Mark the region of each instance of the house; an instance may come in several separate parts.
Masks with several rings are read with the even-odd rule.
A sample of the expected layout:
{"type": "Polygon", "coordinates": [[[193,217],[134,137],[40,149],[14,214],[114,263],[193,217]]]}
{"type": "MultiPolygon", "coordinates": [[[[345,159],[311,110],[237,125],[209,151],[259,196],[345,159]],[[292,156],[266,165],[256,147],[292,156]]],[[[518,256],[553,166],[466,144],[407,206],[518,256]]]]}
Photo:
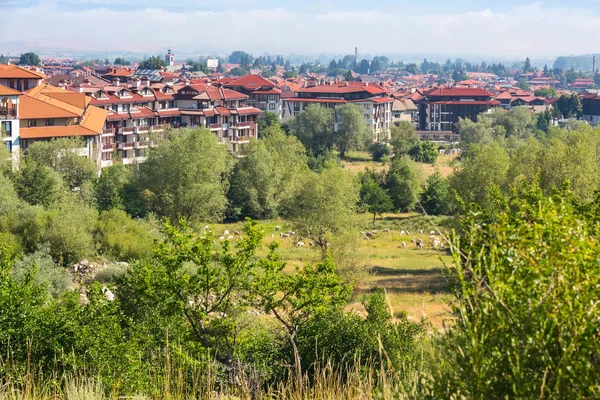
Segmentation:
{"type": "MultiPolygon", "coordinates": [[[[338,82],[336,83],[296,89],[293,97],[286,97],[282,99],[282,122],[298,115],[310,104],[318,104],[323,107],[335,109],[339,105],[351,103],[359,105],[363,108],[365,122],[373,132],[373,141],[382,142],[389,140],[392,120],[392,106],[394,99],[388,96],[388,92],[379,85],[366,82],[338,82]]],[[[337,117],[333,127],[337,130],[337,117]]]]}
{"type": "Polygon", "coordinates": [[[595,126],[600,124],[600,92],[595,93],[587,93],[580,96],[583,108],[583,119],[591,124],[589,125],[595,126]]]}
{"type": "Polygon", "coordinates": [[[281,95],[282,91],[272,82],[258,75],[247,75],[240,78],[228,81],[223,86],[248,96],[246,104],[260,109],[263,111],[268,111],[281,116],[281,95]]]}
{"type": "Polygon", "coordinates": [[[0,65],[0,85],[22,92],[26,91],[42,84],[43,80],[45,79],[45,75],[34,70],[13,65],[0,65]]]}
{"type": "Polygon", "coordinates": [[[395,99],[392,106],[392,118],[393,122],[400,121],[407,121],[412,123],[417,120],[418,112],[418,108],[411,99],[407,98],[403,99],[395,99]]]}
{"type": "Polygon", "coordinates": [[[246,103],[249,97],[244,94],[227,88],[214,86],[206,83],[191,83],[179,89],[174,96],[181,115],[182,124],[193,128],[204,127],[215,133],[219,142],[229,145],[229,150],[233,153],[238,153],[243,145],[258,137],[258,129],[257,122],[262,110],[258,108],[250,106],[246,103]]]}
{"type": "Polygon", "coordinates": [[[492,94],[486,90],[478,88],[447,88],[434,88],[424,93],[424,97],[419,101],[419,120],[420,124],[419,129],[429,131],[454,131],[459,119],[469,119],[476,121],[478,115],[482,113],[490,111],[493,107],[499,106],[500,102],[492,98],[492,94]]]}

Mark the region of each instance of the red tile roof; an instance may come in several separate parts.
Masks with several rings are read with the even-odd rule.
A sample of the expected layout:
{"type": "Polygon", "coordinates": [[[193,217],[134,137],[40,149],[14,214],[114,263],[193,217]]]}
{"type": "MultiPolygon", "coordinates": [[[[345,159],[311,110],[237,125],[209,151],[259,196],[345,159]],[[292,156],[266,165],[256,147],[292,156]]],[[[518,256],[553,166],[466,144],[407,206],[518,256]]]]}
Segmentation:
{"type": "Polygon", "coordinates": [[[342,82],[331,85],[322,85],[311,87],[298,89],[297,92],[302,93],[332,93],[336,94],[359,93],[365,91],[374,95],[387,93],[380,85],[358,82],[342,82]]]}
{"type": "Polygon", "coordinates": [[[226,87],[242,87],[247,90],[255,90],[262,87],[269,87],[271,88],[276,86],[272,82],[258,75],[253,75],[249,74],[225,84],[226,87]]]}
{"type": "Polygon", "coordinates": [[[477,88],[435,88],[426,95],[430,97],[455,96],[474,97],[485,96],[492,97],[491,93],[483,89],[477,88]]]}

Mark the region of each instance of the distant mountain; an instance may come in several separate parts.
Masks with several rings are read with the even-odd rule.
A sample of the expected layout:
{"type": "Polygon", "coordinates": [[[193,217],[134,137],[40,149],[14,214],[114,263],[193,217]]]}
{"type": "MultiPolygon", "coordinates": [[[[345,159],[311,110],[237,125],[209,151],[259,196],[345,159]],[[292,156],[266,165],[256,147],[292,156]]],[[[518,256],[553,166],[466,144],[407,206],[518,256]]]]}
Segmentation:
{"type": "MultiPolygon", "coordinates": [[[[592,71],[593,62],[593,58],[594,54],[587,54],[589,55],[569,56],[562,56],[558,57],[554,63],[553,68],[555,69],[568,70],[572,68],[577,71],[587,72],[592,71]]],[[[600,54],[596,54],[597,64],[597,69],[600,68],[600,54]]]]}

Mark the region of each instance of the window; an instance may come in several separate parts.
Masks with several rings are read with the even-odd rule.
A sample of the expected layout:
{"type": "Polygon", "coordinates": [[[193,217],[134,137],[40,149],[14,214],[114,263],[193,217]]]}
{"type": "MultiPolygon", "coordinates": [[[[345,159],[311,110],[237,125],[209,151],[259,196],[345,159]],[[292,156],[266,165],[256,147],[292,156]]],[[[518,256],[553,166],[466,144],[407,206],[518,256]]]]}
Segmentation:
{"type": "Polygon", "coordinates": [[[269,104],[269,110],[275,110],[276,107],[274,103],[270,103],[272,104],[269,104]]]}
{"type": "Polygon", "coordinates": [[[364,114],[364,118],[367,119],[371,118],[370,117],[370,115],[368,114],[364,114]]]}
{"type": "Polygon", "coordinates": [[[46,119],[46,126],[54,126],[54,119],[46,119]]]}
{"type": "Polygon", "coordinates": [[[7,138],[12,136],[12,122],[10,121],[5,121],[0,124],[0,133],[2,130],[1,128],[4,128],[4,132],[7,138]]]}
{"type": "Polygon", "coordinates": [[[268,99],[271,100],[276,100],[276,96],[271,94],[271,95],[268,96],[268,99]]]}
{"type": "Polygon", "coordinates": [[[37,125],[37,120],[33,119],[31,120],[29,120],[29,127],[36,127],[37,125]]]}
{"type": "Polygon", "coordinates": [[[5,142],[6,148],[9,151],[7,152],[12,152],[12,141],[7,141],[5,142]]]}

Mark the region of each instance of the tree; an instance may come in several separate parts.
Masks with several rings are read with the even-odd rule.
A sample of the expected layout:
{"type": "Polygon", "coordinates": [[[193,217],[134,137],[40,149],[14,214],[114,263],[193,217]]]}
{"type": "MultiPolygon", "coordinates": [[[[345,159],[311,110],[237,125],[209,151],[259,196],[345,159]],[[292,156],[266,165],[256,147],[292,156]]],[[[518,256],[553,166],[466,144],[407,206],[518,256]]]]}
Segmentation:
{"type": "Polygon", "coordinates": [[[355,72],[359,74],[368,74],[369,72],[370,64],[368,60],[364,59],[360,61],[360,63],[354,69],[355,72]]]}
{"type": "Polygon", "coordinates": [[[127,66],[131,64],[130,62],[125,60],[124,58],[118,57],[117,57],[114,62],[113,64],[118,65],[122,65],[127,66]]]}
{"type": "Polygon", "coordinates": [[[410,73],[414,75],[419,73],[419,68],[417,64],[416,63],[407,64],[405,70],[410,73]]]}
{"type": "Polygon", "coordinates": [[[238,51],[234,51],[229,55],[228,59],[229,63],[234,64],[241,64],[241,63],[244,58],[248,60],[251,56],[247,53],[246,52],[237,50],[238,51]]]}
{"type": "Polygon", "coordinates": [[[95,184],[95,195],[97,207],[100,211],[114,209],[125,209],[125,187],[132,182],[133,175],[132,171],[125,164],[116,164],[103,169],[100,177],[95,184]]]}
{"type": "Polygon", "coordinates": [[[264,111],[259,117],[258,122],[258,132],[261,137],[264,137],[263,131],[264,131],[268,128],[272,127],[281,128],[281,124],[279,120],[279,116],[276,113],[268,111],[264,111]]]}
{"type": "Polygon", "coordinates": [[[138,69],[143,70],[141,69],[156,70],[166,67],[166,64],[164,60],[159,56],[151,56],[145,60],[141,61],[138,66],[138,69]]]}
{"type": "Polygon", "coordinates": [[[408,155],[414,160],[418,162],[429,163],[434,163],[439,155],[438,147],[434,142],[429,142],[419,141],[414,147],[409,150],[408,155]]]}
{"type": "Polygon", "coordinates": [[[191,221],[218,221],[223,217],[227,201],[225,195],[227,189],[226,180],[231,168],[230,157],[225,146],[218,144],[215,136],[206,130],[180,129],[173,138],[165,141],[158,147],[150,152],[146,161],[140,167],[140,176],[138,184],[144,193],[150,209],[162,216],[168,217],[173,221],[177,221],[181,216],[191,221]]]}
{"type": "Polygon", "coordinates": [[[0,53],[0,65],[7,64],[7,60],[2,53],[1,55],[0,53]]]}
{"type": "Polygon", "coordinates": [[[247,75],[249,72],[249,70],[239,67],[235,67],[231,69],[229,73],[234,76],[238,77],[247,75]]]}
{"type": "Polygon", "coordinates": [[[22,162],[19,170],[15,176],[15,188],[20,198],[32,205],[41,205],[47,207],[59,201],[65,193],[65,190],[61,176],[48,166],[29,160],[22,162]]]}
{"type": "Polygon", "coordinates": [[[96,167],[94,163],[86,157],[79,155],[80,149],[85,146],[83,142],[77,138],[64,138],[48,141],[36,141],[27,148],[25,152],[25,158],[53,169],[62,177],[66,186],[72,190],[77,188],[81,189],[87,184],[91,183],[96,178],[96,167]]]}
{"type": "Polygon", "coordinates": [[[157,227],[145,220],[133,219],[123,210],[113,209],[101,213],[98,219],[96,238],[99,251],[104,255],[109,257],[113,260],[120,261],[130,261],[146,259],[152,257],[154,244],[159,238],[159,233],[157,227]]]}
{"type": "Polygon", "coordinates": [[[524,64],[523,72],[526,73],[527,73],[533,70],[531,62],[529,58],[530,57],[527,57],[524,64]]]}
{"type": "Polygon", "coordinates": [[[548,87],[544,88],[541,88],[534,91],[534,95],[537,96],[549,98],[554,98],[558,97],[557,91],[554,88],[548,87]]]}
{"type": "Polygon", "coordinates": [[[333,146],[333,132],[334,110],[323,107],[317,104],[311,104],[305,108],[303,112],[299,114],[296,118],[289,122],[290,129],[291,133],[299,139],[309,152],[316,156],[323,154],[328,150],[331,150],[333,146]]]}
{"type": "Polygon", "coordinates": [[[42,63],[39,57],[36,53],[31,52],[27,52],[20,55],[19,65],[36,66],[38,66],[42,63]]]}
{"type": "Polygon", "coordinates": [[[344,79],[349,82],[352,82],[354,79],[353,75],[351,70],[347,70],[345,74],[344,75],[344,79]]]}
{"type": "Polygon", "coordinates": [[[516,87],[522,89],[526,91],[529,91],[530,89],[529,85],[528,85],[526,80],[523,78],[521,78],[515,86],[516,87]]]}
{"type": "Polygon", "coordinates": [[[416,163],[406,156],[403,156],[394,158],[388,171],[385,177],[385,187],[393,203],[394,209],[403,212],[411,211],[416,203],[420,192],[422,177],[422,171],[416,163]]]}
{"type": "Polygon", "coordinates": [[[391,199],[381,184],[382,179],[376,172],[367,170],[361,176],[360,199],[360,203],[365,210],[373,214],[373,227],[375,225],[377,213],[380,215],[391,210],[393,206],[391,199]]]}
{"type": "Polygon", "coordinates": [[[298,73],[302,75],[307,73],[308,71],[308,65],[306,63],[302,63],[299,69],[298,73]]]}
{"type": "Polygon", "coordinates": [[[358,150],[364,148],[365,144],[371,139],[369,129],[363,117],[363,108],[355,104],[346,104],[336,107],[335,111],[338,118],[338,128],[333,135],[333,140],[337,147],[340,153],[340,157],[343,158],[348,150],[358,150]]]}
{"type": "Polygon", "coordinates": [[[319,173],[312,172],[305,175],[302,183],[289,198],[284,201],[282,205],[285,217],[289,218],[296,232],[300,235],[312,240],[319,249],[325,254],[328,243],[334,235],[339,234],[350,228],[359,197],[359,190],[355,176],[350,172],[338,167],[330,167],[319,173]]]}
{"type": "Polygon", "coordinates": [[[372,73],[380,71],[382,68],[379,62],[379,59],[375,58],[371,61],[370,68],[370,73],[372,73]]]}
{"type": "Polygon", "coordinates": [[[379,66],[379,70],[385,71],[386,70],[390,67],[390,63],[389,59],[385,56],[377,56],[375,57],[374,57],[372,62],[379,66]]]}
{"type": "Polygon", "coordinates": [[[550,75],[549,70],[547,65],[544,65],[543,74],[544,77],[549,77],[550,75]]]}
{"type": "Polygon", "coordinates": [[[570,95],[566,94],[561,95],[556,103],[556,107],[563,118],[581,118],[583,111],[583,107],[578,95],[574,93],[570,95]]]}
{"type": "Polygon", "coordinates": [[[291,70],[286,70],[284,73],[283,78],[286,79],[296,78],[298,75],[299,74],[295,71],[291,70]]]}
{"type": "Polygon", "coordinates": [[[188,60],[187,64],[187,68],[192,72],[202,72],[206,74],[210,72],[208,68],[206,63],[202,62],[197,62],[192,60],[188,60]]]}
{"type": "Polygon", "coordinates": [[[389,146],[385,143],[374,143],[369,146],[369,150],[372,156],[373,161],[381,162],[384,158],[389,156],[390,152],[389,146]]]}
{"type": "Polygon", "coordinates": [[[283,272],[286,265],[275,253],[276,246],[272,245],[270,254],[259,262],[257,272],[252,282],[252,292],[256,304],[267,313],[272,313],[285,329],[294,354],[295,379],[299,393],[301,393],[302,377],[301,359],[297,344],[298,333],[311,318],[332,308],[340,307],[348,300],[351,289],[343,281],[336,272],[335,266],[329,257],[322,262],[315,265],[306,265],[303,269],[298,268],[291,274],[283,272]]]}
{"type": "Polygon", "coordinates": [[[419,140],[416,130],[410,122],[406,121],[395,122],[391,129],[391,138],[390,143],[394,149],[396,156],[407,154],[410,149],[414,147],[414,146],[419,140]]]}
{"type": "Polygon", "coordinates": [[[425,188],[420,197],[420,204],[428,215],[446,215],[450,213],[451,209],[451,203],[449,186],[447,180],[437,171],[429,177],[425,188]]]}

